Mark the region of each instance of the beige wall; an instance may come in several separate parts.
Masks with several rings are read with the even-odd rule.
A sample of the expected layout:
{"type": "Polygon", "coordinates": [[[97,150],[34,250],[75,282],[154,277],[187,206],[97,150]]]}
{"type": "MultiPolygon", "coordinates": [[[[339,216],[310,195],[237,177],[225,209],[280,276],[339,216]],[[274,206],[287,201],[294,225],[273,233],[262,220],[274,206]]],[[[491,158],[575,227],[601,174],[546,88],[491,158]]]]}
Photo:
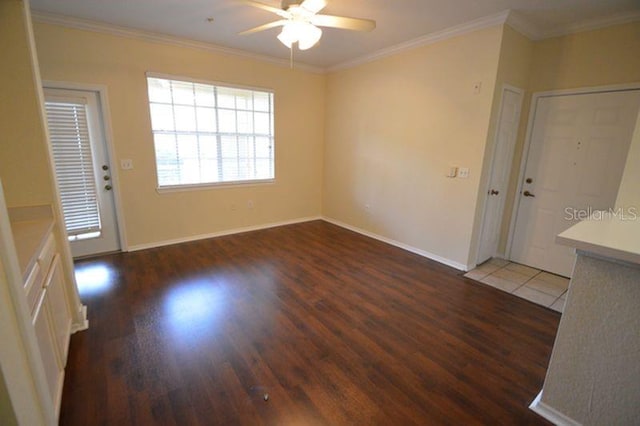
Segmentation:
{"type": "MultiPolygon", "coordinates": [[[[488,134],[481,182],[476,211],[474,231],[472,238],[471,249],[468,264],[474,265],[477,257],[477,251],[482,223],[485,202],[487,196],[484,190],[490,177],[491,161],[495,144],[497,121],[499,117],[503,89],[506,84],[523,90],[523,99],[518,138],[523,138],[525,133],[530,95],[527,91],[529,84],[531,65],[533,53],[533,42],[505,24],[503,32],[490,126],[488,134]]],[[[512,166],[512,173],[516,177],[510,181],[507,191],[502,195],[506,197],[501,231],[501,235],[508,235],[511,210],[516,189],[517,177],[519,166],[519,154],[514,151],[514,160],[512,166]]],[[[499,253],[503,253],[504,249],[502,246],[497,248],[499,253]]]]}
{"type": "Polygon", "coordinates": [[[36,23],[36,36],[44,79],[103,84],[108,87],[116,159],[133,158],[135,170],[118,172],[128,243],[133,246],[321,214],[401,242],[461,265],[473,264],[483,205],[482,189],[488,176],[485,154],[491,152],[502,83],[526,89],[522,120],[503,222],[500,251],[506,246],[532,92],[640,81],[640,59],[629,52],[640,51],[640,24],[635,23],[533,43],[506,25],[443,41],[326,76],[294,71],[248,59],[36,23]],[[277,181],[275,185],[218,188],[210,190],[157,194],[144,74],[148,71],[275,89],[276,93],[277,181]],[[444,178],[448,166],[471,167],[469,180],[444,178]],[[470,88],[476,80],[484,82],[481,95],[474,95],[470,88]],[[247,209],[249,199],[255,203],[255,209],[247,209]]]}
{"type": "Polygon", "coordinates": [[[119,191],[122,202],[127,240],[130,246],[142,245],[239,228],[320,215],[323,154],[325,76],[294,70],[245,58],[224,55],[201,50],[144,41],[44,24],[35,24],[36,40],[43,79],[107,85],[116,160],[111,162],[117,167],[121,158],[133,159],[134,170],[119,172],[119,191]],[[153,142],[151,133],[145,75],[147,71],[182,76],[209,81],[267,88],[275,90],[276,183],[257,186],[239,186],[158,194],[156,184],[153,142]],[[254,202],[253,210],[246,207],[249,200],[254,202]]]}
{"type": "Polygon", "coordinates": [[[640,25],[640,21],[593,31],[584,32],[540,41],[535,44],[530,90],[534,92],[595,86],[640,82],[640,25]]]}
{"type": "Polygon", "coordinates": [[[40,113],[40,106],[36,91],[34,68],[26,23],[24,19],[17,19],[16,16],[22,17],[22,1],[14,0],[0,1],[0,50],[3,56],[0,66],[0,91],[2,99],[0,103],[0,176],[3,182],[7,204],[13,206],[50,204],[54,201],[48,162],[48,154],[44,142],[45,132],[40,113]]]}
{"type": "Polygon", "coordinates": [[[419,48],[350,69],[329,74],[327,84],[327,110],[324,181],[324,214],[328,217],[411,246],[459,265],[467,265],[478,191],[493,100],[502,31],[501,27],[493,27],[419,48]],[[445,178],[449,166],[470,167],[470,179],[445,178]],[[474,94],[473,84],[479,81],[483,84],[481,94],[474,94]]]}

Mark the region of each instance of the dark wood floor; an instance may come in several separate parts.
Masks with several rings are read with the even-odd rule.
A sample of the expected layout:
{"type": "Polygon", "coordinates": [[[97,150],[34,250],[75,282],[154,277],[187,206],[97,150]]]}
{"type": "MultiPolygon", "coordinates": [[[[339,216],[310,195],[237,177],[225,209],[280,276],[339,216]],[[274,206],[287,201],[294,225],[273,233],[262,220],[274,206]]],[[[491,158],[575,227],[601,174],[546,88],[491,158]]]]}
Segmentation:
{"type": "Polygon", "coordinates": [[[90,329],[72,336],[60,418],[63,425],[186,425],[269,424],[273,425],[546,424],[526,407],[541,389],[559,319],[558,313],[462,277],[461,272],[321,221],[302,224],[131,253],[117,254],[77,262],[77,273],[82,300],[88,305],[90,329]]]}

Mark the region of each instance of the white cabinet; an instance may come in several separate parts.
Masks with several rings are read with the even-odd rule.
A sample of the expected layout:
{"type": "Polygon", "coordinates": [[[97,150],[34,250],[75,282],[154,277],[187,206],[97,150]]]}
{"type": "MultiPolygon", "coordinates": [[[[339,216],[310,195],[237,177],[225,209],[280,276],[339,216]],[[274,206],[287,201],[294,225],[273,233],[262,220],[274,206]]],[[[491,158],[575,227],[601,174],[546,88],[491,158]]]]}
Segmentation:
{"type": "Polygon", "coordinates": [[[59,413],[63,383],[71,329],[71,311],[66,293],[63,273],[53,234],[49,233],[41,250],[36,255],[36,261],[28,274],[24,287],[28,305],[32,312],[32,318],[40,353],[46,376],[49,392],[56,411],[56,417],[59,413]]]}
{"type": "Polygon", "coordinates": [[[58,351],[62,369],[66,365],[71,329],[71,312],[66,293],[64,282],[64,278],[60,261],[60,255],[56,254],[53,260],[45,285],[47,299],[50,309],[52,325],[55,336],[56,347],[58,351]]]}
{"type": "Polygon", "coordinates": [[[47,291],[41,293],[40,299],[36,307],[34,314],[33,322],[47,381],[49,393],[56,408],[56,415],[58,414],[59,404],[64,376],[64,371],[61,365],[56,346],[56,340],[55,331],[52,326],[53,322],[51,318],[51,312],[47,291]]]}

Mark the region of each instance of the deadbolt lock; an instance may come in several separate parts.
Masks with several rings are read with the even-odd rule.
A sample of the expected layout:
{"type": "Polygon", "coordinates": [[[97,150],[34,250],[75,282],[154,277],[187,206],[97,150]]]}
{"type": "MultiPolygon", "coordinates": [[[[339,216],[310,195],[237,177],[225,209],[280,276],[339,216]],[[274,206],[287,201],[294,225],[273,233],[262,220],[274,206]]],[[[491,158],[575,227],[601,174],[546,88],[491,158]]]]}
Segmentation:
{"type": "Polygon", "coordinates": [[[525,182],[528,184],[531,184],[533,182],[532,178],[527,178],[525,182]]]}

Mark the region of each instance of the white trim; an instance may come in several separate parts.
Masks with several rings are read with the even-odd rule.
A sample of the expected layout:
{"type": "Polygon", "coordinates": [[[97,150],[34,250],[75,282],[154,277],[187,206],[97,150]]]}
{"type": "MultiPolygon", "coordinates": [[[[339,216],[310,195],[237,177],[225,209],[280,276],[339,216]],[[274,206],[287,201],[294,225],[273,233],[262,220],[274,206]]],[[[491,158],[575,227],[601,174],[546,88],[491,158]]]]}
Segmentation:
{"type": "MultiPolygon", "coordinates": [[[[482,242],[483,235],[485,228],[485,222],[487,211],[487,193],[489,192],[494,171],[495,165],[495,159],[497,152],[497,141],[503,116],[503,104],[506,91],[514,92],[520,96],[518,108],[518,122],[517,126],[519,129],[521,118],[522,106],[524,102],[524,90],[520,88],[507,84],[503,84],[502,86],[498,116],[494,130],[492,151],[490,155],[490,161],[489,172],[483,194],[483,210],[480,223],[480,231],[476,249],[476,255],[475,264],[478,265],[478,260],[479,252],[482,242]]],[[[509,176],[511,175],[513,159],[518,137],[516,128],[516,134],[513,140],[507,148],[511,151],[511,163],[508,165],[509,169],[509,176]]],[[[504,210],[506,206],[506,201],[502,208],[502,220],[504,220],[504,210]]],[[[497,250],[491,255],[494,257],[498,256],[497,250]]],[[[504,193],[505,197],[509,194],[504,193]]]]}
{"type": "Polygon", "coordinates": [[[470,265],[466,265],[440,256],[395,240],[371,232],[348,224],[335,219],[324,216],[323,215],[322,220],[343,228],[347,229],[360,234],[383,242],[405,250],[437,262],[465,272],[471,269],[470,265]]]}
{"type": "MultiPolygon", "coordinates": [[[[507,24],[528,38],[535,41],[639,21],[640,21],[640,11],[631,11],[585,21],[561,28],[545,31],[516,12],[505,10],[496,14],[483,17],[438,31],[367,54],[360,57],[325,68],[297,62],[295,68],[304,71],[320,74],[333,72],[353,67],[408,50],[497,25],[507,24]]],[[[35,22],[135,39],[203,50],[214,53],[230,55],[262,61],[290,69],[291,65],[289,60],[248,52],[243,50],[225,47],[206,42],[110,24],[102,22],[51,13],[43,11],[33,10],[31,14],[35,22]]]]}
{"type": "Polygon", "coordinates": [[[640,81],[635,83],[630,83],[610,85],[565,89],[537,92],[532,95],[533,98],[543,97],[566,96],[582,94],[589,94],[607,92],[612,92],[636,90],[640,90],[640,81]]]}
{"type": "Polygon", "coordinates": [[[532,23],[517,12],[512,11],[507,18],[506,24],[518,32],[531,40],[540,40],[542,32],[538,26],[532,23]]]}
{"type": "Polygon", "coordinates": [[[270,223],[226,230],[205,234],[201,234],[185,237],[130,246],[128,251],[132,252],[171,245],[236,234],[307,222],[318,220],[322,220],[340,227],[383,242],[435,261],[462,271],[467,271],[471,269],[470,265],[465,265],[428,252],[380,235],[352,226],[340,221],[324,216],[310,216],[284,221],[270,223]]]}
{"type": "Polygon", "coordinates": [[[181,75],[162,73],[147,71],[145,74],[147,78],[153,78],[198,84],[202,84],[233,89],[237,89],[253,91],[257,91],[270,94],[275,95],[275,89],[268,87],[263,87],[246,85],[225,81],[215,81],[204,79],[199,79],[181,75]]]}
{"type": "Polygon", "coordinates": [[[87,318],[87,306],[83,305],[80,311],[80,315],[84,320],[80,322],[73,323],[69,334],[73,334],[80,331],[83,331],[89,328],[89,322],[87,318]]]}
{"type": "MultiPolygon", "coordinates": [[[[289,59],[283,59],[252,53],[238,49],[219,46],[212,43],[203,42],[169,35],[120,26],[101,22],[35,10],[32,13],[32,17],[35,22],[61,26],[74,29],[83,30],[158,43],[167,44],[180,47],[197,49],[219,54],[229,55],[261,61],[287,68],[291,67],[289,59]]],[[[294,67],[299,70],[321,74],[325,71],[321,68],[297,62],[294,67]]]]}
{"type": "Polygon", "coordinates": [[[377,51],[327,68],[325,72],[333,72],[350,68],[409,50],[435,43],[444,40],[479,30],[503,24],[507,21],[510,11],[506,10],[499,13],[477,19],[439,31],[432,33],[386,48],[377,51]]]}
{"type": "Polygon", "coordinates": [[[542,390],[530,405],[529,408],[537,414],[545,419],[558,426],[581,426],[581,423],[576,421],[550,406],[542,402],[542,390]]]}
{"type": "Polygon", "coordinates": [[[295,224],[324,219],[320,216],[311,216],[309,217],[304,217],[283,221],[269,223],[225,230],[212,233],[195,235],[173,239],[141,244],[130,246],[128,250],[130,252],[171,245],[207,239],[254,231],[295,224]]]}
{"type": "Polygon", "coordinates": [[[600,86],[588,87],[537,92],[532,95],[524,145],[520,165],[516,194],[514,201],[510,223],[506,249],[505,254],[507,259],[511,259],[517,216],[520,205],[521,197],[518,196],[521,192],[523,188],[525,171],[529,153],[538,100],[543,97],[568,96],[573,95],[623,91],[640,90],[640,82],[635,83],[600,86]]]}
{"type": "Polygon", "coordinates": [[[237,181],[215,182],[195,184],[174,185],[157,187],[156,192],[160,194],[167,193],[171,193],[189,191],[196,191],[217,189],[235,187],[251,187],[271,185],[276,183],[276,178],[271,178],[269,179],[261,179],[237,181]]]}
{"type": "Polygon", "coordinates": [[[98,84],[90,84],[62,81],[42,80],[43,88],[60,89],[83,91],[93,92],[98,94],[99,106],[101,110],[102,126],[110,169],[112,185],[115,189],[113,192],[115,212],[121,251],[127,251],[128,246],[126,234],[124,230],[124,221],[123,204],[120,195],[119,175],[115,153],[108,97],[108,90],[106,85],[98,84]]]}

